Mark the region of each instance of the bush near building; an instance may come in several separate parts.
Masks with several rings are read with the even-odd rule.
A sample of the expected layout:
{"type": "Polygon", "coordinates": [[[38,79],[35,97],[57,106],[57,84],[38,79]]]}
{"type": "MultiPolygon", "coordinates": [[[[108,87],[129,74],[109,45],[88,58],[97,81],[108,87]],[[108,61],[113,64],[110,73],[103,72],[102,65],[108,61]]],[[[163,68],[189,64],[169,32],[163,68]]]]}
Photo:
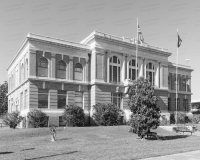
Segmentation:
{"type": "Polygon", "coordinates": [[[176,122],[176,115],[177,117],[177,124],[193,123],[192,122],[194,121],[192,119],[194,118],[190,117],[189,117],[185,114],[187,113],[181,112],[177,112],[177,115],[176,112],[172,113],[170,115],[170,122],[171,124],[175,124],[176,122]]]}
{"type": "Polygon", "coordinates": [[[23,117],[19,115],[21,114],[18,112],[11,112],[13,113],[8,113],[3,116],[2,119],[4,124],[9,126],[11,128],[15,129],[19,123],[23,120],[23,117]]]}
{"type": "Polygon", "coordinates": [[[48,123],[47,121],[47,117],[46,113],[45,113],[42,111],[38,109],[32,109],[28,114],[27,119],[28,117],[28,124],[34,127],[34,128],[43,127],[48,123]]]}
{"type": "Polygon", "coordinates": [[[100,126],[111,126],[120,124],[121,116],[123,114],[123,110],[122,110],[114,104],[112,103],[97,103],[97,104],[93,106],[93,113],[92,117],[97,125],[100,126]]]}
{"type": "Polygon", "coordinates": [[[85,115],[84,112],[83,108],[80,107],[74,104],[69,104],[71,105],[66,105],[65,108],[64,112],[62,116],[62,118],[64,122],[65,123],[69,126],[84,126],[85,115]]]}
{"type": "Polygon", "coordinates": [[[151,129],[155,129],[159,126],[160,122],[160,116],[161,116],[160,112],[160,108],[157,104],[158,100],[156,96],[154,94],[154,88],[149,80],[150,79],[145,79],[141,76],[139,79],[133,82],[133,86],[131,86],[130,90],[131,92],[129,93],[130,99],[128,105],[132,113],[132,115],[130,121],[131,128],[134,132],[138,134],[138,136],[142,138],[149,133],[151,129]]]}

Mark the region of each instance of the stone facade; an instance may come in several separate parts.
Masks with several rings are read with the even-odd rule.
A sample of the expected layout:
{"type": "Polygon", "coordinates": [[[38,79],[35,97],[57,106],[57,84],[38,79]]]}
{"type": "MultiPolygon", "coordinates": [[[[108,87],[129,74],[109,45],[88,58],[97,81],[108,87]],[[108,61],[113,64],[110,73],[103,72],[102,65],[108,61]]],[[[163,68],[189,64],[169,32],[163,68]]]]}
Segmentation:
{"type": "MultiPolygon", "coordinates": [[[[155,88],[155,93],[159,100],[159,105],[163,114],[169,118],[169,114],[176,110],[175,100],[176,78],[176,65],[169,62],[168,58],[171,54],[167,50],[145,44],[147,43],[136,45],[134,41],[124,37],[122,38],[95,31],[79,43],[75,43],[56,39],[39,35],[32,34],[28,34],[24,43],[8,67],[8,77],[9,91],[8,96],[9,112],[19,110],[22,116],[27,117],[27,113],[32,109],[41,109],[48,115],[49,119],[48,125],[53,124],[60,126],[62,123],[59,117],[62,115],[63,109],[59,107],[62,103],[69,104],[74,103],[82,107],[87,115],[85,125],[93,124],[89,117],[92,115],[92,106],[100,102],[113,102],[125,111],[125,121],[129,119],[130,112],[127,105],[128,101],[128,97],[121,96],[126,92],[127,87],[131,86],[131,80],[134,80],[136,74],[135,70],[136,58],[136,47],[138,51],[137,55],[138,71],[138,76],[151,77],[151,81],[155,88]]],[[[186,66],[178,65],[178,98],[179,105],[178,110],[188,112],[191,106],[191,75],[192,69],[186,66]]],[[[24,124],[20,124],[20,127],[29,127],[24,124]]]]}

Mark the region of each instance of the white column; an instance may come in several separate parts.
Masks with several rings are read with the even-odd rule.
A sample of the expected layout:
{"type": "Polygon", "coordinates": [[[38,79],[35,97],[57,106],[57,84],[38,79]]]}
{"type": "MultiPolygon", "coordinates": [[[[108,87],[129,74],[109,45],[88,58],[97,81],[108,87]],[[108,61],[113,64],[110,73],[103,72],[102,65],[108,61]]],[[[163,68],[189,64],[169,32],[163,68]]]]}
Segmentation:
{"type": "Polygon", "coordinates": [[[126,54],[123,54],[122,59],[122,63],[121,76],[121,82],[125,81],[125,58],[126,54]]]}
{"type": "Polygon", "coordinates": [[[160,63],[160,88],[163,88],[164,84],[163,86],[163,67],[160,63]]]}
{"type": "Polygon", "coordinates": [[[144,69],[143,67],[144,73],[144,78],[148,78],[146,76],[146,67],[147,63],[146,65],[147,61],[144,57],[143,61],[143,65],[144,69]]]}
{"type": "Polygon", "coordinates": [[[159,87],[159,62],[156,62],[156,66],[155,75],[155,86],[158,87],[159,87]]]}
{"type": "Polygon", "coordinates": [[[69,56],[69,65],[68,69],[69,67],[68,72],[68,78],[69,80],[73,80],[73,73],[74,75],[73,70],[73,57],[71,56],[69,56]]]}
{"type": "Polygon", "coordinates": [[[130,55],[127,55],[127,63],[124,65],[127,65],[127,72],[126,70],[127,74],[127,79],[129,79],[129,67],[130,55]]]}
{"type": "Polygon", "coordinates": [[[138,59],[139,73],[139,77],[142,77],[143,75],[143,58],[139,58],[141,59],[138,59]]]}
{"type": "Polygon", "coordinates": [[[110,67],[109,63],[110,59],[108,54],[109,52],[107,54],[107,83],[109,83],[110,77],[110,72],[109,74],[110,68],[110,67]]]}

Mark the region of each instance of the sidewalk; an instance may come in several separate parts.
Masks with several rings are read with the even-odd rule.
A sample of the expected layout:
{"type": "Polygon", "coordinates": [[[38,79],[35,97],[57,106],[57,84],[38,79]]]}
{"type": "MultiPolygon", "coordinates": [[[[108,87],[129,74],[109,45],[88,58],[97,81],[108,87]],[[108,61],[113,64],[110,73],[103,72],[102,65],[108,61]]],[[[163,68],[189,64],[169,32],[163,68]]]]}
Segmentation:
{"type": "Polygon", "coordinates": [[[143,159],[140,160],[200,160],[200,150],[196,151],[194,151],[182,153],[175,154],[163,156],[157,157],[155,157],[143,159]]]}

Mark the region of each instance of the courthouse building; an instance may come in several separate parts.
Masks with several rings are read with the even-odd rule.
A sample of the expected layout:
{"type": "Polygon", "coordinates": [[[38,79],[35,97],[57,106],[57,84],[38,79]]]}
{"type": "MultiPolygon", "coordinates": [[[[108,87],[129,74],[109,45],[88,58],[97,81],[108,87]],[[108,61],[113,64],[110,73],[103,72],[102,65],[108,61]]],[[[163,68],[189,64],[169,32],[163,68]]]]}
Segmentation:
{"type": "MultiPolygon", "coordinates": [[[[27,113],[32,109],[40,109],[48,115],[48,125],[53,124],[59,126],[63,125],[61,116],[63,112],[63,107],[67,104],[75,104],[83,108],[86,114],[86,125],[92,124],[92,120],[88,117],[92,115],[92,106],[100,102],[112,102],[125,111],[125,116],[124,121],[128,120],[130,113],[127,103],[129,98],[124,94],[132,83],[136,76],[136,45],[135,40],[124,37],[119,37],[96,31],[95,31],[79,43],[72,42],[40,35],[29,33],[24,42],[7,69],[8,73],[8,83],[9,87],[8,94],[8,112],[19,111],[23,117],[26,117],[19,127],[26,127],[27,113]]],[[[138,76],[150,77],[151,82],[155,87],[155,93],[159,100],[158,105],[160,106],[162,114],[169,118],[170,113],[176,111],[176,86],[178,87],[178,111],[189,112],[191,104],[191,72],[193,71],[189,66],[178,65],[178,83],[176,84],[176,65],[168,61],[169,56],[172,54],[165,49],[149,45],[145,43],[138,44],[138,76]]]]}

